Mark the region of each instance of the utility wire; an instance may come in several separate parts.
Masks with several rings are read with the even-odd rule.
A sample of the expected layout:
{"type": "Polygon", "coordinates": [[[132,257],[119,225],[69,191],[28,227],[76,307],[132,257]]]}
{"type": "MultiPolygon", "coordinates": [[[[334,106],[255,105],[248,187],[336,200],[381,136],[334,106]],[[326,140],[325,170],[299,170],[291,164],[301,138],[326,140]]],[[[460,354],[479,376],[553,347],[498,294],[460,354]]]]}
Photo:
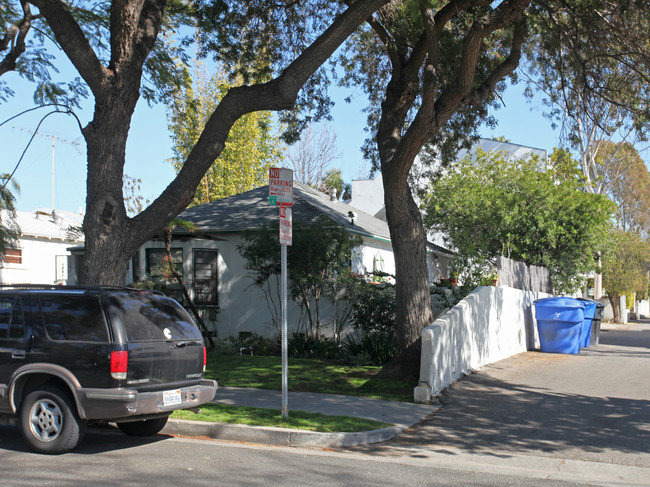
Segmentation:
{"type": "Polygon", "coordinates": [[[58,108],[50,112],[43,117],[42,117],[32,135],[14,169],[8,177],[2,187],[3,191],[19,167],[25,155],[33,140],[37,134],[40,127],[48,116],[58,113],[62,113],[74,116],[81,130],[81,123],[70,107],[58,104],[47,104],[26,110],[0,123],[0,127],[10,121],[18,117],[31,111],[39,109],[48,106],[54,106],[58,108]],[[65,107],[66,111],[59,110],[58,107],[65,107]]]}

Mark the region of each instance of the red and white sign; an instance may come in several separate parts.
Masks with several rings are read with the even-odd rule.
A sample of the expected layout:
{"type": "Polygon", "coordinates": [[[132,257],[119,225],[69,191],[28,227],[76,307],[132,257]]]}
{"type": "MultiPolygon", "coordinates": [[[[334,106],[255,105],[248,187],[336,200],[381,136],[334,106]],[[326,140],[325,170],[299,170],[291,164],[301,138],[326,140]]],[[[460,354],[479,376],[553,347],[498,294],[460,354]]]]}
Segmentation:
{"type": "Polygon", "coordinates": [[[292,245],[292,212],[291,208],[285,207],[280,207],[280,218],[279,233],[280,244],[289,246],[292,245]]]}
{"type": "Polygon", "coordinates": [[[269,203],[272,205],[284,207],[289,207],[293,205],[293,172],[291,169],[283,168],[276,168],[274,167],[269,169],[269,203]]]}

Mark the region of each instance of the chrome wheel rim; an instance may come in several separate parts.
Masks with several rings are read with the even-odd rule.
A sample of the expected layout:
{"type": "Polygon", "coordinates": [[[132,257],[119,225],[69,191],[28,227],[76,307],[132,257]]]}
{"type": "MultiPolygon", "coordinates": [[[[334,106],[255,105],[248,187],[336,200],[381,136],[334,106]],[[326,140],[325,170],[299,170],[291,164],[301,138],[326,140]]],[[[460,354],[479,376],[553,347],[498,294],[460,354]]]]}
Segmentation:
{"type": "Polygon", "coordinates": [[[44,398],[37,401],[31,408],[29,417],[30,429],[33,435],[40,440],[45,442],[52,441],[58,437],[61,431],[63,420],[63,414],[57,403],[50,399],[44,398]]]}

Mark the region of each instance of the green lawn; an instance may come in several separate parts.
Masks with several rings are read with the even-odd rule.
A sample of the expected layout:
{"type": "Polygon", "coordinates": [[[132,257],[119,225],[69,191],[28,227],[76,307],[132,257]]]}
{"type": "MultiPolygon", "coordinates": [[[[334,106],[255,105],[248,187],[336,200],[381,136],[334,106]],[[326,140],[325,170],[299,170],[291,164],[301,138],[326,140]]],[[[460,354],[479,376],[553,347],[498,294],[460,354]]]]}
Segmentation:
{"type": "MultiPolygon", "coordinates": [[[[378,367],[344,365],[320,360],[288,358],[288,379],[289,391],[312,392],[351,395],[409,402],[413,401],[413,389],[417,384],[409,384],[390,379],[379,379],[375,377],[382,368],[378,367]]],[[[281,358],[275,356],[221,355],[209,353],[205,378],[215,378],[221,386],[257,388],[275,390],[281,390],[282,373],[281,358]]]]}
{"type": "Polygon", "coordinates": [[[174,411],[172,418],[188,420],[278,427],[324,432],[352,432],[367,431],[386,427],[391,425],[362,418],[343,416],[327,416],[316,413],[309,413],[302,411],[290,411],[287,419],[282,419],[280,410],[273,409],[246,407],[239,407],[217,404],[206,404],[199,407],[199,414],[189,410],[174,411]]]}

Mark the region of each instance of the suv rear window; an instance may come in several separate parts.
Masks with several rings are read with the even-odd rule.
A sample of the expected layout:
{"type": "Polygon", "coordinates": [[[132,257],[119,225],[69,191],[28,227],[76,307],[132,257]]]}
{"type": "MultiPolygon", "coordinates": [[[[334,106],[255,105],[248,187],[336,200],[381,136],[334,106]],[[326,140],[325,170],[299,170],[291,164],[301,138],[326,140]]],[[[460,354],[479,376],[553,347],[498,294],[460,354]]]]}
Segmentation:
{"type": "Polygon", "coordinates": [[[40,301],[43,321],[47,334],[52,340],[69,341],[83,341],[104,342],[108,341],[107,327],[99,297],[76,296],[53,294],[50,296],[41,296],[40,301]]]}
{"type": "Polygon", "coordinates": [[[201,334],[185,310],[171,299],[161,295],[144,294],[132,294],[110,297],[111,302],[118,310],[129,342],[189,339],[202,339],[201,334]]]}

